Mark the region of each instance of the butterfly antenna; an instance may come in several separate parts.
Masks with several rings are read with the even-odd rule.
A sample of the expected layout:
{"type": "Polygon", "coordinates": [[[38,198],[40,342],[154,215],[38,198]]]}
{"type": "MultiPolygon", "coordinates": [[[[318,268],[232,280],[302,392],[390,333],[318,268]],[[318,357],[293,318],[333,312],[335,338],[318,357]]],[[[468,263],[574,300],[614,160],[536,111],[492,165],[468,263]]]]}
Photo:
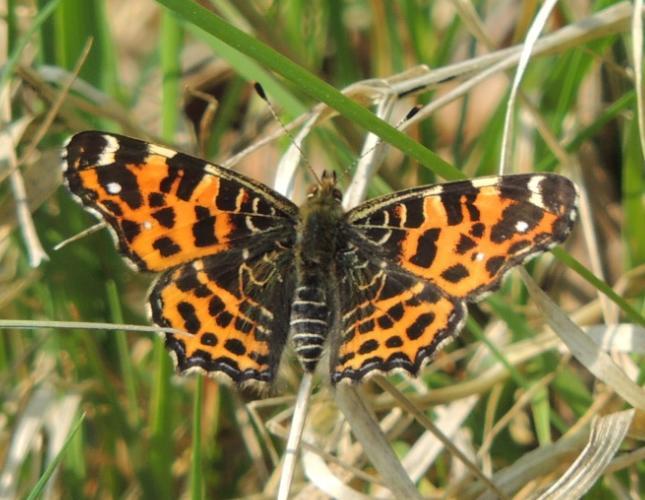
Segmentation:
{"type": "Polygon", "coordinates": [[[287,128],[285,124],[278,115],[274,107],[268,98],[263,88],[259,82],[254,82],[254,89],[260,98],[264,100],[267,105],[269,110],[273,117],[280,125],[284,132],[289,138],[292,145],[297,149],[300,154],[300,157],[318,184],[320,185],[321,181],[308,160],[303,150],[296,139],[287,128]]]}
{"type": "MultiPolygon", "coordinates": [[[[407,122],[413,118],[422,108],[422,105],[418,105],[420,104],[414,106],[407,112],[405,116],[396,123],[394,128],[399,129],[407,122]]],[[[363,158],[369,155],[376,149],[382,145],[384,141],[381,137],[378,137],[376,141],[371,148],[364,152],[358,157],[357,157],[352,166],[353,167],[363,158]]]]}

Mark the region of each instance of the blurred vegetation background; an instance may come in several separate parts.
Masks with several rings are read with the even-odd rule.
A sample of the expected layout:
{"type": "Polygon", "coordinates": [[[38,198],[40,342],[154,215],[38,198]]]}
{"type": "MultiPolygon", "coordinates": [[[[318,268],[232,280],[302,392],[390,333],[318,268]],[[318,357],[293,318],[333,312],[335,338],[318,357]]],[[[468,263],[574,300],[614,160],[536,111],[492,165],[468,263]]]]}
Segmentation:
{"type": "MultiPolygon", "coordinates": [[[[251,86],[259,80],[285,124],[315,109],[327,87],[291,72],[289,66],[218,25],[201,26],[203,8],[337,89],[374,111],[385,89],[410,88],[391,99],[389,121],[395,124],[415,105],[429,106],[405,133],[469,177],[498,173],[505,115],[515,64],[478,80],[495,62],[512,59],[510,48],[522,42],[537,16],[538,3],[506,0],[298,1],[0,0],[0,319],[23,320],[29,329],[0,322],[0,498],[25,497],[29,492],[54,498],[261,498],[275,495],[281,453],[301,370],[289,353],[271,395],[240,391],[197,376],[177,377],[161,340],[153,334],[110,328],[63,328],[54,321],[149,325],[145,314],[146,292],[153,277],[132,272],[120,258],[106,229],[54,250],[54,246],[96,223],[61,187],[60,156],[64,138],[86,128],[117,132],[165,144],[221,163],[243,151],[233,167],[271,185],[283,152],[292,142],[251,86]],[[272,133],[278,137],[257,149],[246,149],[272,133]]],[[[643,42],[629,2],[575,0],[556,4],[541,31],[553,44],[532,54],[515,108],[509,172],[556,171],[576,180],[583,196],[581,220],[563,252],[543,256],[526,267],[559,307],[550,316],[566,313],[612,356],[616,367],[638,384],[643,384],[643,291],[645,254],[643,152],[641,63],[633,47],[643,42]],[[567,27],[591,18],[573,34],[567,27]],[[583,263],[576,272],[567,254],[583,263]],[[591,270],[600,280],[590,284],[591,270]]],[[[370,380],[360,390],[422,496],[476,497],[487,487],[391,396],[396,386],[423,415],[433,418],[479,471],[493,478],[506,495],[521,498],[542,492],[562,475],[585,446],[593,417],[616,414],[627,408],[621,387],[599,377],[551,332],[516,272],[497,293],[471,309],[465,332],[416,381],[391,376],[391,386],[370,380]]],[[[387,492],[336,406],[323,369],[314,396],[305,436],[323,456],[327,469],[298,470],[293,495],[340,495],[324,473],[328,472],[368,497],[387,492]]],[[[344,188],[350,181],[367,134],[342,101],[336,113],[324,112],[304,143],[307,160],[316,170],[335,169],[344,188]]],[[[634,433],[633,428],[600,445],[613,451],[599,472],[578,464],[591,482],[588,498],[637,498],[645,480],[643,434],[634,433]]],[[[456,175],[433,159],[419,164],[417,153],[390,148],[370,180],[367,197],[456,175]]],[[[302,167],[296,174],[294,199],[300,201],[311,175],[302,167]]]]}

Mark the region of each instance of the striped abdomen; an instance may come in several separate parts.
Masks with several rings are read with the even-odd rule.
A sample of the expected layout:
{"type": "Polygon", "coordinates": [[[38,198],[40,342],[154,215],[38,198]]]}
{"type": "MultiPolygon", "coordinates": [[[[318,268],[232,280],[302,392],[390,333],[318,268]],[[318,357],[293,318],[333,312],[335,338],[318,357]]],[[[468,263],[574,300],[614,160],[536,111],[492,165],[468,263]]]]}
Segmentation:
{"type": "Polygon", "coordinates": [[[305,371],[313,372],[321,356],[324,342],[327,337],[329,328],[329,311],[324,288],[320,286],[307,285],[305,286],[297,286],[291,310],[290,327],[290,336],[293,342],[295,352],[305,371]]]}

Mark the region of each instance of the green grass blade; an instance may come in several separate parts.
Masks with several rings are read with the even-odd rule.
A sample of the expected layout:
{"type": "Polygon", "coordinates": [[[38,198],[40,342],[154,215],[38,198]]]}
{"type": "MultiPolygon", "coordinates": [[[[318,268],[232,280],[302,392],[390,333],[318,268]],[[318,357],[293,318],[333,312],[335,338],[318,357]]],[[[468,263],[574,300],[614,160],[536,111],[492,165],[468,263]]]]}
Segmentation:
{"type": "Polygon", "coordinates": [[[13,73],[18,63],[21,54],[35,32],[52,14],[61,0],[51,0],[38,14],[34,19],[33,22],[26,32],[21,36],[15,45],[15,48],[9,56],[5,65],[0,74],[0,90],[2,90],[13,73]]]}
{"type": "MultiPolygon", "coordinates": [[[[565,145],[565,150],[572,153],[578,150],[582,145],[586,141],[594,139],[607,124],[615,119],[635,102],[636,96],[634,91],[629,91],[612,103],[588,126],[579,131],[572,140],[565,145]]],[[[548,156],[537,165],[536,171],[552,171],[560,160],[550,152],[548,156]]]]}
{"type": "Polygon", "coordinates": [[[645,319],[626,301],[621,297],[606,283],[597,277],[583,265],[572,256],[561,248],[557,247],[552,250],[553,255],[566,265],[576,272],[593,286],[603,293],[621,308],[628,318],[639,324],[645,325],[645,319]]]}
{"type": "Polygon", "coordinates": [[[39,479],[27,497],[27,500],[34,500],[42,497],[43,493],[48,481],[62,460],[69,446],[84,420],[85,420],[85,414],[81,414],[72,428],[60,451],[48,465],[43,474],[39,479]]]}
{"type": "Polygon", "coordinates": [[[253,59],[241,53],[225,43],[200,29],[190,26],[189,31],[195,36],[211,47],[213,51],[217,53],[230,62],[237,72],[249,81],[257,81],[261,83],[271,100],[280,103],[280,105],[290,116],[295,117],[308,111],[308,108],[288,91],[282,83],[275,78],[273,74],[267,71],[253,59]]]}
{"type": "Polygon", "coordinates": [[[436,173],[447,179],[459,179],[464,177],[460,171],[417,142],[380,119],[357,103],[343,95],[333,87],[254,38],[227,23],[222,19],[196,3],[179,0],[157,0],[160,4],[164,5],[175,12],[186,20],[226,43],[238,51],[254,59],[299,87],[303,92],[335,109],[349,120],[376,134],[384,140],[400,149],[404,153],[416,159],[436,173]]]}
{"type": "Polygon", "coordinates": [[[204,388],[203,376],[197,373],[196,382],[193,392],[193,414],[192,437],[192,450],[190,476],[190,495],[193,500],[201,500],[203,497],[203,489],[204,481],[202,467],[202,433],[201,428],[203,401],[202,395],[204,388]]]}
{"type": "Polygon", "coordinates": [[[520,386],[528,390],[529,386],[528,382],[515,367],[508,361],[504,355],[486,336],[483,330],[476,321],[476,320],[471,317],[467,317],[466,323],[468,331],[472,333],[474,337],[484,343],[491,353],[508,371],[514,381],[520,386]]]}
{"type": "Polygon", "coordinates": [[[162,93],[163,97],[162,122],[162,137],[169,142],[173,142],[178,123],[180,106],[180,94],[181,90],[179,84],[181,73],[180,53],[183,31],[172,12],[164,11],[162,18],[160,55],[162,72],[162,93]]]}
{"type": "Polygon", "coordinates": [[[645,232],[643,228],[643,193],[645,193],[645,171],[643,165],[643,152],[640,147],[639,132],[636,119],[629,121],[625,127],[626,139],[624,149],[624,157],[622,194],[623,206],[625,218],[623,226],[623,238],[625,243],[628,262],[627,266],[631,268],[645,262],[645,232]]]}
{"type": "MultiPolygon", "coordinates": [[[[137,400],[136,378],[128,345],[125,331],[118,331],[114,333],[121,367],[121,371],[127,396],[127,416],[128,420],[134,427],[138,427],[140,418],[139,413],[139,407],[137,400]]],[[[108,303],[112,321],[117,324],[123,324],[124,321],[120,298],[115,282],[111,279],[106,286],[107,301],[108,303]]]]}

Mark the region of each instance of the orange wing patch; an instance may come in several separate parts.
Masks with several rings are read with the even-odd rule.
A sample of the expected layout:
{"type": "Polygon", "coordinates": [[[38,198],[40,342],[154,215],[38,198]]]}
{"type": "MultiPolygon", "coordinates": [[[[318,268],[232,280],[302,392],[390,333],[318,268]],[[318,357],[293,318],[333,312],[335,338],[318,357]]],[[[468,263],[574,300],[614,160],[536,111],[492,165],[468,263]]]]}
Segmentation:
{"type": "Polygon", "coordinates": [[[348,214],[349,221],[370,240],[379,245],[386,257],[410,272],[435,284],[451,296],[472,300],[498,285],[505,272],[528,258],[561,242],[568,236],[576,216],[576,193],[574,185],[567,179],[560,176],[545,174],[541,175],[514,175],[495,178],[486,178],[408,190],[366,203],[348,214]]]}

